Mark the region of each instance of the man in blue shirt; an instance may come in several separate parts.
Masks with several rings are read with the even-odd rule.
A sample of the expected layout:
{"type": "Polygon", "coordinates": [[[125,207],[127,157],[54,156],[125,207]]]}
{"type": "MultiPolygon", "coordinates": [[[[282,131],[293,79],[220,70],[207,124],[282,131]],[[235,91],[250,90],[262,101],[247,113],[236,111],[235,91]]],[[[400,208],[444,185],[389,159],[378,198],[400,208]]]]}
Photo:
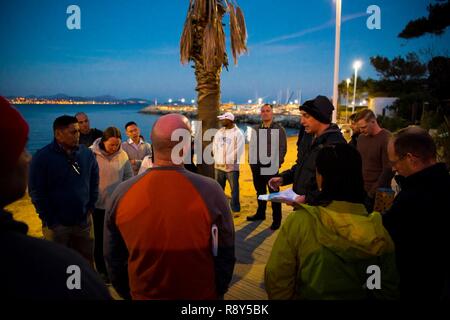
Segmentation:
{"type": "Polygon", "coordinates": [[[76,117],[65,115],[56,119],[53,124],[54,141],[38,151],[33,157],[30,168],[29,191],[32,201],[42,221],[44,238],[64,245],[77,251],[92,264],[93,258],[93,240],[91,235],[92,213],[98,194],[99,170],[97,162],[92,152],[83,145],[79,145],[79,126],[76,117]]]}

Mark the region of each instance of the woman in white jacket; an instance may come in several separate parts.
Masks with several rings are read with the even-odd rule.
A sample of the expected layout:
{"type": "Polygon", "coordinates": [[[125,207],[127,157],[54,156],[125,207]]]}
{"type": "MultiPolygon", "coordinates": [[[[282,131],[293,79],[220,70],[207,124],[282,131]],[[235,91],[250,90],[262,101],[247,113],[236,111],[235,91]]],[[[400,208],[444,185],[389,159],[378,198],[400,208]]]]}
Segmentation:
{"type": "Polygon", "coordinates": [[[103,133],[102,137],[97,139],[90,148],[95,153],[99,168],[99,196],[95,206],[93,217],[95,242],[94,249],[94,255],[96,268],[105,281],[108,281],[106,269],[103,254],[103,231],[105,208],[109,198],[119,184],[133,176],[132,168],[126,153],[121,147],[121,133],[119,129],[114,127],[108,127],[103,133]]]}

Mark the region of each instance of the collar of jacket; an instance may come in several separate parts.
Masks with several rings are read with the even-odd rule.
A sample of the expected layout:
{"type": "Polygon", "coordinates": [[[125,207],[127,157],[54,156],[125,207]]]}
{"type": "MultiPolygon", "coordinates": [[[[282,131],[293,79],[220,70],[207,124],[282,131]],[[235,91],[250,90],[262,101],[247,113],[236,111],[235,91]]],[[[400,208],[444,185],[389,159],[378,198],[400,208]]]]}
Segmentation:
{"type": "Polygon", "coordinates": [[[364,205],[359,203],[355,203],[344,201],[337,201],[333,200],[326,208],[332,211],[339,213],[355,214],[356,215],[366,216],[369,214],[368,213],[364,205]]]}
{"type": "Polygon", "coordinates": [[[259,127],[259,129],[271,129],[275,127],[275,125],[274,121],[272,121],[269,126],[266,127],[262,121],[259,127]]]}
{"type": "MultiPolygon", "coordinates": [[[[131,145],[135,144],[136,145],[131,138],[130,137],[127,141],[127,143],[131,145]]],[[[140,140],[138,144],[137,145],[145,144],[144,143],[144,142],[141,137],[140,140]]]]}
{"type": "MultiPolygon", "coordinates": [[[[55,152],[65,154],[63,155],[67,155],[66,151],[62,148],[60,144],[54,139],[52,143],[51,147],[55,152]]],[[[72,154],[75,154],[79,149],[79,145],[75,147],[75,148],[72,152],[72,154]]]]}
{"type": "Polygon", "coordinates": [[[437,163],[412,175],[398,180],[401,181],[400,187],[403,189],[407,189],[411,187],[419,186],[423,186],[430,182],[436,183],[442,180],[446,175],[449,180],[449,174],[446,167],[445,163],[437,163]]]}
{"type": "Polygon", "coordinates": [[[12,214],[8,212],[3,209],[0,209],[0,231],[13,231],[18,232],[23,234],[27,234],[28,228],[28,226],[24,223],[14,220],[12,214]]]}
{"type": "Polygon", "coordinates": [[[320,144],[324,141],[328,139],[328,136],[332,135],[341,134],[341,132],[338,126],[337,125],[332,123],[320,136],[314,138],[312,142],[312,145],[320,144]]]}

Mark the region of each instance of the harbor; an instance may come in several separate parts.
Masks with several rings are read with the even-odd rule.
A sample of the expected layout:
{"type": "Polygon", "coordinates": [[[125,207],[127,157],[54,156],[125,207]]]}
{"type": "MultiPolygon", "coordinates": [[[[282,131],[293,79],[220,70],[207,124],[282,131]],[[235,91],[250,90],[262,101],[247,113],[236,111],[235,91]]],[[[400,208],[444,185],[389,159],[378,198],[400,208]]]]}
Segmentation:
{"type": "MultiPolygon", "coordinates": [[[[261,105],[257,104],[236,105],[234,104],[222,104],[220,108],[220,113],[229,112],[233,113],[236,123],[257,124],[261,122],[259,113],[261,105]]],[[[282,105],[273,105],[274,121],[286,128],[298,129],[300,126],[299,117],[300,113],[298,104],[292,104],[282,105]]],[[[197,107],[194,105],[150,105],[140,110],[139,112],[144,114],[163,115],[171,113],[179,113],[191,119],[197,118],[197,107]]]]}

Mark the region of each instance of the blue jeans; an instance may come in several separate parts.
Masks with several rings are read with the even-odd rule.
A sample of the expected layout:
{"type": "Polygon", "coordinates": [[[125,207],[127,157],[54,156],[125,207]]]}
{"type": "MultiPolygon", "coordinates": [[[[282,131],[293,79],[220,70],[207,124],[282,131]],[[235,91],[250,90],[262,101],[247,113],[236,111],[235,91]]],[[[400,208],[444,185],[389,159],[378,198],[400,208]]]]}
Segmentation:
{"type": "Polygon", "coordinates": [[[225,189],[225,186],[227,179],[230,185],[232,198],[231,199],[231,207],[232,211],[236,212],[240,212],[239,189],[239,171],[235,171],[227,172],[220,170],[215,169],[215,177],[217,182],[221,185],[222,189],[225,189]]]}

